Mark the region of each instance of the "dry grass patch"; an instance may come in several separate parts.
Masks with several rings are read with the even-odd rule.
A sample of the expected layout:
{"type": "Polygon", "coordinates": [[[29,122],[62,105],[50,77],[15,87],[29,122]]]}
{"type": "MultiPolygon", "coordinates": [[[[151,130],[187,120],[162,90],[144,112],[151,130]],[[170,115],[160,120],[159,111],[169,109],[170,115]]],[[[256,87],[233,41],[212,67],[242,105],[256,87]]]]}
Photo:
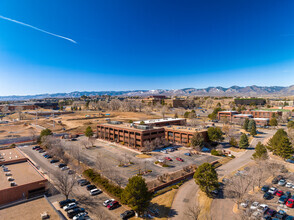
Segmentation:
{"type": "Polygon", "coordinates": [[[230,151],[237,152],[245,152],[246,150],[247,149],[242,149],[235,147],[231,147],[224,150],[228,151],[226,150],[230,151]]]}
{"type": "Polygon", "coordinates": [[[135,156],[138,158],[143,158],[141,159],[150,158],[153,156],[149,155],[143,154],[139,154],[135,156]]]}
{"type": "Polygon", "coordinates": [[[213,199],[208,197],[205,193],[200,190],[199,189],[198,198],[198,206],[199,206],[201,210],[200,209],[200,214],[199,219],[210,219],[210,215],[211,205],[213,199]]]}

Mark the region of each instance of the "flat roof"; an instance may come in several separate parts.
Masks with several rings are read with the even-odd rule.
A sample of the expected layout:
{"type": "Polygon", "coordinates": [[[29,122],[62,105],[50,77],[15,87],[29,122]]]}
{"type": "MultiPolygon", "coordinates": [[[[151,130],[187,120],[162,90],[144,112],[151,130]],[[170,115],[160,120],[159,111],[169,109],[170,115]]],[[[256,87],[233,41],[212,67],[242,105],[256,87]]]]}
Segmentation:
{"type": "Polygon", "coordinates": [[[227,110],[229,111],[219,111],[219,113],[237,113],[237,111],[231,111],[227,110]]]}
{"type": "Polygon", "coordinates": [[[169,125],[170,126],[165,126],[163,127],[167,130],[173,130],[178,131],[176,130],[180,131],[192,133],[199,132],[203,132],[208,130],[204,129],[196,128],[185,126],[169,125]]]}
{"type": "Polygon", "coordinates": [[[267,112],[281,112],[284,110],[280,109],[276,110],[278,109],[255,109],[251,111],[264,112],[262,111],[267,112]]]}
{"type": "Polygon", "coordinates": [[[11,149],[6,149],[0,150],[0,162],[9,162],[11,161],[20,159],[25,158],[23,154],[19,153],[21,152],[15,148],[9,148],[11,149]]]}
{"type": "Polygon", "coordinates": [[[255,120],[260,120],[269,121],[269,118],[252,118],[255,120]]]}
{"type": "Polygon", "coordinates": [[[253,115],[251,114],[237,114],[233,116],[235,117],[239,117],[237,116],[242,117],[248,117],[252,116],[253,118],[253,115]]]}
{"type": "MultiPolygon", "coordinates": [[[[13,180],[17,185],[18,186],[26,184],[43,180],[45,180],[45,177],[40,174],[37,170],[30,162],[26,161],[25,162],[21,162],[12,164],[5,165],[8,169],[11,174],[11,177],[15,180],[13,180]]],[[[8,188],[11,188],[10,183],[11,182],[6,179],[10,176],[6,176],[4,171],[1,168],[0,173],[0,190],[8,188]]]]}
{"type": "MultiPolygon", "coordinates": [[[[187,120],[183,118],[162,118],[160,119],[156,119],[144,120],[142,121],[146,124],[151,124],[161,122],[168,122],[182,120],[187,120]]],[[[136,121],[133,123],[137,123],[135,124],[142,122],[140,121],[136,121]]]]}
{"type": "Polygon", "coordinates": [[[41,213],[48,212],[46,213],[50,215],[50,219],[54,219],[55,220],[60,219],[59,215],[56,212],[45,198],[41,198],[37,199],[27,202],[26,202],[16,205],[3,209],[0,210],[0,218],[3,219],[8,219],[17,220],[19,219],[26,220],[41,219],[41,213]]]}
{"type": "MultiPolygon", "coordinates": [[[[101,125],[109,127],[113,127],[122,128],[138,131],[143,131],[156,130],[163,129],[160,127],[152,127],[147,129],[143,129],[136,127],[135,127],[130,124],[122,123],[124,124],[115,124],[105,123],[101,123],[103,124],[99,124],[97,125],[101,125]]],[[[135,125],[138,126],[140,125],[135,125]]]]}

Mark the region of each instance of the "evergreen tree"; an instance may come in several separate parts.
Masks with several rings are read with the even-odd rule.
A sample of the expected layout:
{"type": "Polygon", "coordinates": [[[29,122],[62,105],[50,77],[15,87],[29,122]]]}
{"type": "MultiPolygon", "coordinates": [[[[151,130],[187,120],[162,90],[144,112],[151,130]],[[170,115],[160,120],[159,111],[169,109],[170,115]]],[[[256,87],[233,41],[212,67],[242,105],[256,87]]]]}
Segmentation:
{"type": "Polygon", "coordinates": [[[89,138],[90,137],[92,137],[94,133],[93,132],[92,128],[89,126],[86,128],[85,135],[85,136],[89,138]]]}
{"type": "Polygon", "coordinates": [[[266,147],[262,144],[260,143],[262,142],[258,142],[258,143],[255,148],[255,153],[251,156],[253,156],[253,159],[258,160],[263,160],[268,159],[268,155],[266,147]]]}
{"type": "Polygon", "coordinates": [[[223,134],[220,128],[218,127],[209,127],[207,133],[208,131],[208,136],[210,141],[215,141],[213,142],[221,141],[223,137],[222,136],[223,134]]]}
{"type": "Polygon", "coordinates": [[[174,118],[178,118],[178,114],[176,113],[175,112],[174,118]]]}
{"type": "Polygon", "coordinates": [[[278,129],[277,131],[269,141],[268,144],[267,148],[271,151],[273,151],[274,154],[275,152],[278,148],[280,144],[281,139],[284,137],[288,137],[286,132],[282,129],[278,129]]]}
{"type": "Polygon", "coordinates": [[[231,146],[237,147],[236,146],[238,145],[237,140],[233,137],[231,137],[229,142],[231,146]]]}
{"type": "Polygon", "coordinates": [[[244,149],[248,148],[249,146],[248,138],[246,134],[242,134],[240,140],[239,144],[239,148],[244,149]]]}
{"type": "Polygon", "coordinates": [[[252,127],[255,126],[255,130],[256,128],[256,124],[254,120],[252,119],[251,119],[248,124],[248,126],[247,131],[250,132],[251,132],[252,127]]]}
{"type": "Polygon", "coordinates": [[[197,185],[199,185],[200,189],[204,192],[209,196],[211,196],[211,192],[214,190],[218,189],[219,186],[218,181],[218,177],[217,173],[215,169],[212,164],[206,163],[204,163],[198,167],[194,174],[194,178],[197,185]]]}
{"type": "Polygon", "coordinates": [[[291,144],[291,142],[290,142],[288,137],[282,137],[282,140],[281,138],[280,143],[276,151],[275,150],[275,154],[276,154],[284,159],[291,157],[294,152],[293,148],[291,144]]]}
{"type": "Polygon", "coordinates": [[[292,129],[294,128],[294,121],[289,121],[287,124],[287,128],[292,129]]]}
{"type": "Polygon", "coordinates": [[[271,126],[277,126],[278,124],[278,123],[277,119],[273,117],[273,118],[270,119],[269,124],[271,126]]]}
{"type": "Polygon", "coordinates": [[[148,208],[152,195],[148,190],[147,185],[142,177],[138,176],[134,176],[128,180],[128,183],[122,193],[121,198],[122,203],[125,204],[129,205],[132,209],[140,215],[141,214],[148,208]]]}
{"type": "Polygon", "coordinates": [[[254,120],[250,120],[252,121],[250,130],[250,134],[253,136],[255,136],[257,134],[256,125],[255,121],[254,120]]]}
{"type": "Polygon", "coordinates": [[[248,128],[249,120],[250,119],[246,118],[243,124],[242,128],[246,131],[248,131],[248,128]]]}

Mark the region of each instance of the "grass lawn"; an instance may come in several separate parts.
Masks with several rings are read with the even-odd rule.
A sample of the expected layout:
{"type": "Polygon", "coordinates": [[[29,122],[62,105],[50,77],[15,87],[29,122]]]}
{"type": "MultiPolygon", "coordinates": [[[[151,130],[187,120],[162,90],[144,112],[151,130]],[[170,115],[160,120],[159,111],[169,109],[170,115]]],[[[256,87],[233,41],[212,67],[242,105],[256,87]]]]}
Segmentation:
{"type": "Polygon", "coordinates": [[[198,198],[198,204],[201,210],[200,209],[200,214],[199,219],[210,219],[210,215],[211,205],[213,199],[206,196],[206,194],[200,190],[199,189],[198,198]]]}
{"type": "Polygon", "coordinates": [[[150,158],[153,156],[149,155],[143,154],[139,154],[135,156],[138,158],[144,158],[142,159],[146,158],[150,158]]]}

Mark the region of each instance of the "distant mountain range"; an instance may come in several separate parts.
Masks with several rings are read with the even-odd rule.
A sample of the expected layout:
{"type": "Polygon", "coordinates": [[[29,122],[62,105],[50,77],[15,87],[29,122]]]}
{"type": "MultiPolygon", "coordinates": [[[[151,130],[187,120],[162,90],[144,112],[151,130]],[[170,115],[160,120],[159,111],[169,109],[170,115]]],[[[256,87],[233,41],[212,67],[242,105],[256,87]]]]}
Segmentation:
{"type": "Polygon", "coordinates": [[[56,98],[76,98],[80,97],[84,95],[89,96],[105,95],[116,96],[146,96],[155,95],[178,96],[240,96],[252,97],[287,96],[294,96],[294,85],[288,87],[274,86],[265,87],[261,86],[257,86],[253,85],[244,87],[234,86],[228,88],[218,87],[210,87],[202,89],[191,88],[179,89],[173,89],[169,90],[165,89],[147,90],[118,91],[88,91],[78,92],[78,91],[67,93],[41,94],[36,95],[18,96],[0,96],[0,101],[5,101],[12,100],[10,101],[25,100],[33,99],[56,98]]]}

